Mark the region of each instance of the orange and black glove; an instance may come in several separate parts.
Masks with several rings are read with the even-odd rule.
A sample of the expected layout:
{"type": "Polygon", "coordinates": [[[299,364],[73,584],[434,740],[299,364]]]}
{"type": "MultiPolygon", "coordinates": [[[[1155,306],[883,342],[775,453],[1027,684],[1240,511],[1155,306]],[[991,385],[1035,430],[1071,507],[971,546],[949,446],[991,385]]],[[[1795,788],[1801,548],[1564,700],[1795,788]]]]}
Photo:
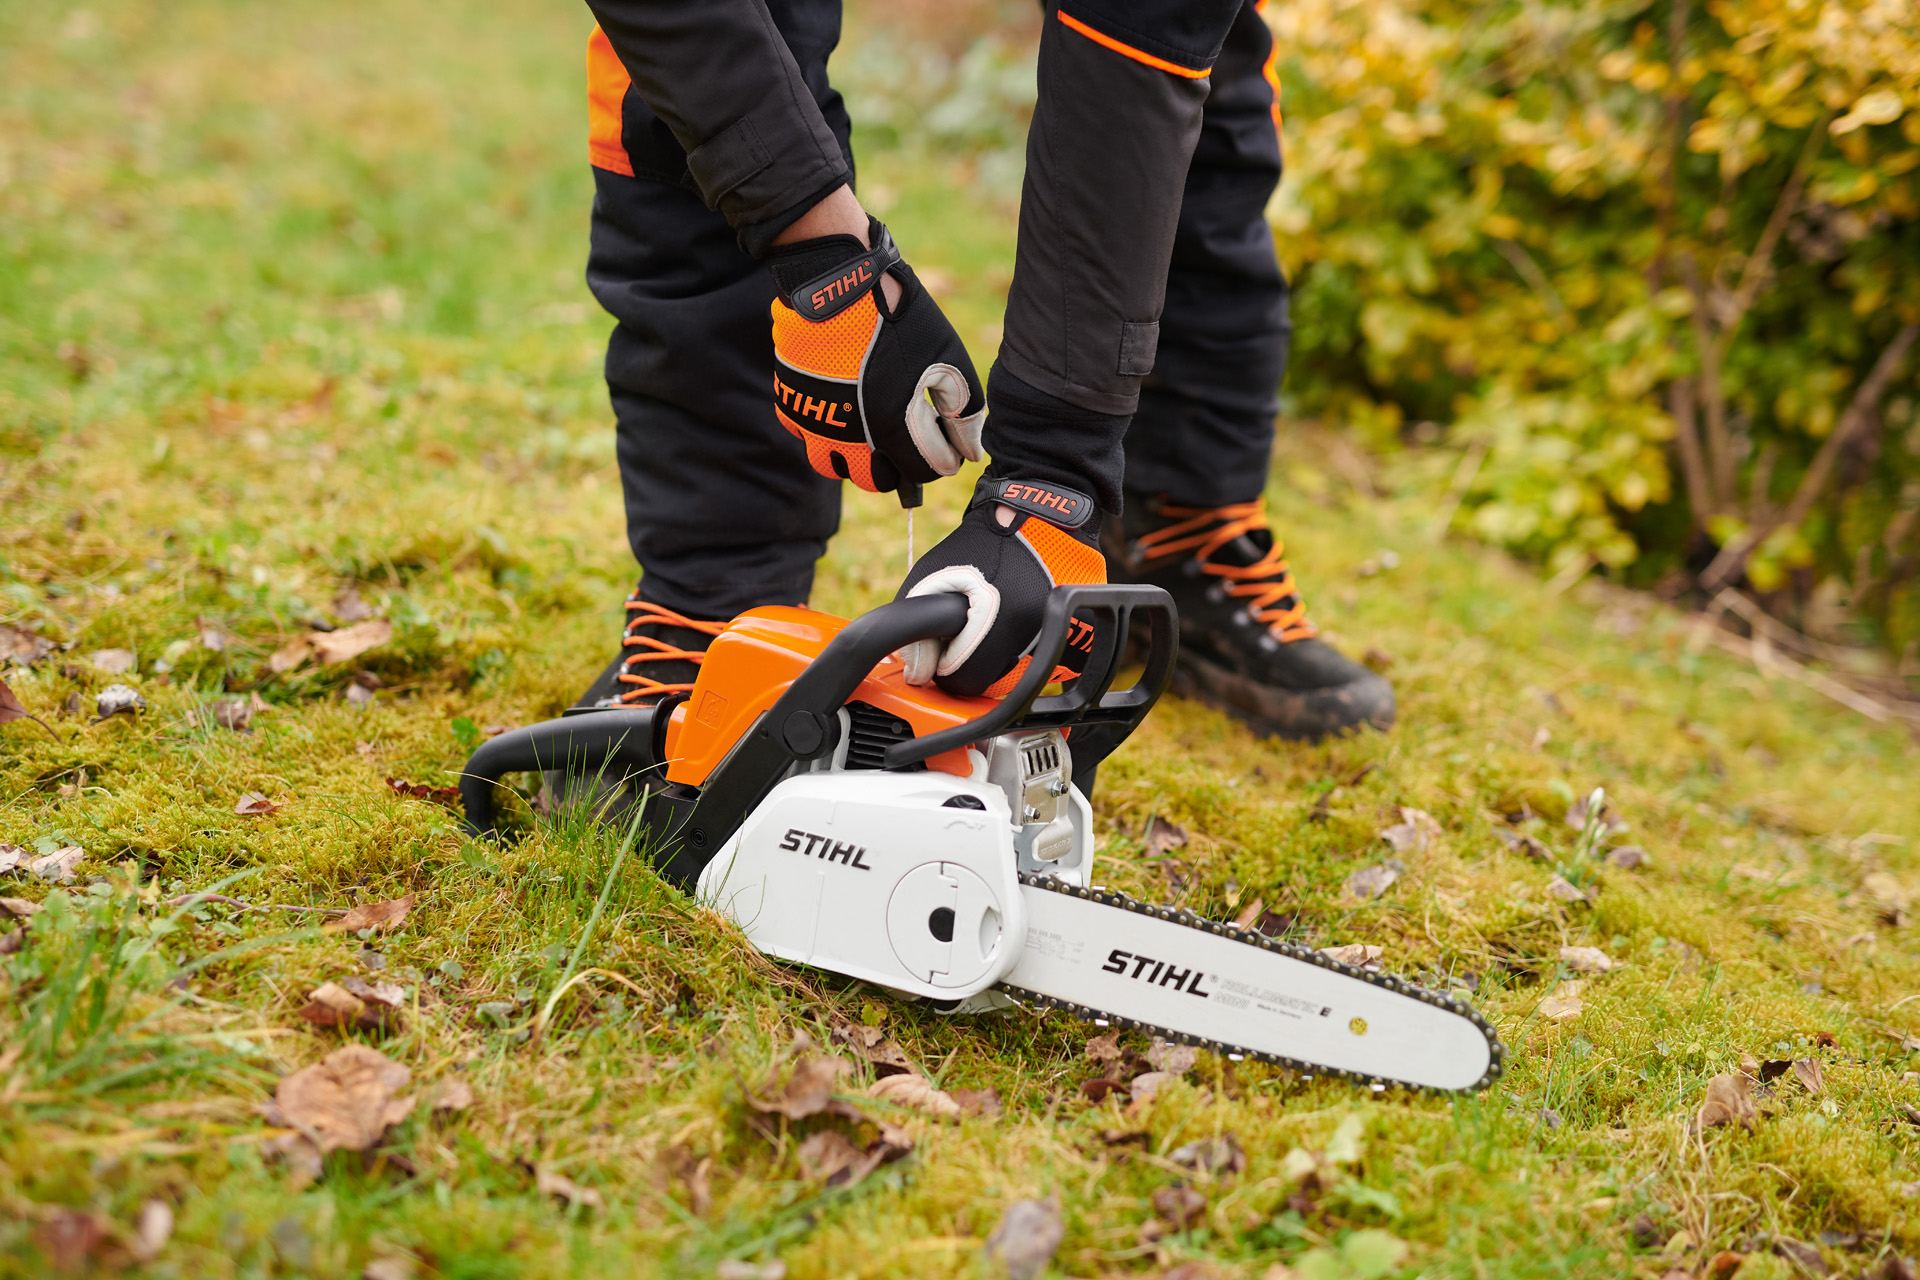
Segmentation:
{"type": "MultiPolygon", "coordinates": [[[[945,691],[959,695],[1001,697],[1009,693],[1028,667],[1052,587],[1063,584],[1106,582],[1105,561],[1096,541],[1100,515],[1091,497],[1056,484],[1012,479],[983,479],[959,527],[915,563],[897,598],[944,592],[964,593],[969,599],[968,621],[960,634],[947,642],[919,641],[901,651],[907,682],[920,686],[934,680],[945,691]]],[[[1070,679],[1083,668],[1092,639],[1092,627],[1076,628],[1053,679],[1070,679]]]]}
{"type": "Polygon", "coordinates": [[[822,475],[847,479],[869,492],[887,492],[956,473],[964,460],[979,461],[986,400],[970,358],[950,323],[901,257],[885,226],[870,219],[870,248],[848,234],[801,241],[776,249],[768,259],[778,295],[772,305],[776,407],[780,423],[805,444],[809,464],[822,475]],[[902,287],[900,301],[890,311],[879,284],[890,273],[902,287]]]}

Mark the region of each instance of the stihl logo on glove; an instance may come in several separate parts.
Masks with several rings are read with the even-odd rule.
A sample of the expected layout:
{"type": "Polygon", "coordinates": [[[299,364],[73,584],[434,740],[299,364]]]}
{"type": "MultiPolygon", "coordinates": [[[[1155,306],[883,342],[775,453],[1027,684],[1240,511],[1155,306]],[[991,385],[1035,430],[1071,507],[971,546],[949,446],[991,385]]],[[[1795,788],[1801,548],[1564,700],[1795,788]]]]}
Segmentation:
{"type": "Polygon", "coordinates": [[[771,309],[776,360],[775,388],[777,421],[804,444],[808,463],[818,474],[846,479],[871,492],[886,492],[956,473],[964,460],[980,460],[985,397],[964,346],[938,307],[902,260],[884,226],[870,223],[871,248],[849,235],[828,236],[783,247],[770,259],[777,295],[771,309]],[[881,283],[889,275],[901,286],[898,302],[889,307],[881,283]]]}
{"type": "Polygon", "coordinates": [[[1020,480],[1007,480],[1000,482],[996,500],[1019,511],[1040,517],[1065,528],[1076,529],[1083,525],[1096,507],[1089,496],[1068,489],[1020,480]]]}

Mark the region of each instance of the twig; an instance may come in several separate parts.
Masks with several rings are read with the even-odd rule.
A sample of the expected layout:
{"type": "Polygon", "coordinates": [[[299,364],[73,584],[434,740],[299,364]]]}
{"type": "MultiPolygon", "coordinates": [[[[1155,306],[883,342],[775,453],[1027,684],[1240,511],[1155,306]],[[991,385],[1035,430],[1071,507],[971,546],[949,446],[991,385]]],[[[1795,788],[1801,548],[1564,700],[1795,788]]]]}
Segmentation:
{"type": "Polygon", "coordinates": [[[1679,158],[1683,145],[1687,96],[1680,75],[1685,56],[1686,30],[1690,16],[1690,0],[1673,0],[1669,21],[1668,44],[1668,90],[1665,101],[1665,121],[1668,144],[1657,215],[1658,250],[1649,270],[1649,284],[1656,291],[1662,278],[1676,210],[1679,158]]]}
{"type": "Polygon", "coordinates": [[[1789,219],[1796,210],[1813,162],[1824,142],[1832,112],[1827,110],[1816,120],[1756,247],[1746,262],[1718,337],[1718,355],[1724,358],[1771,265],[1773,253],[1789,219]]]}
{"type": "Polygon", "coordinates": [[[1697,528],[1704,532],[1710,518],[1715,512],[1702,457],[1695,414],[1695,389],[1692,377],[1674,379],[1668,390],[1669,412],[1675,423],[1676,441],[1693,521],[1697,528]]]}
{"type": "Polygon", "coordinates": [[[1883,351],[1870,372],[1861,383],[1840,420],[1814,457],[1783,514],[1771,522],[1753,524],[1744,532],[1729,541],[1701,576],[1702,584],[1711,590],[1731,583],[1740,575],[1752,550],[1777,528],[1798,525],[1807,515],[1822,490],[1841,451],[1874,419],[1873,411],[1897,367],[1920,334],[1920,322],[1906,324],[1883,351]]]}
{"type": "Polygon", "coordinates": [[[1574,325],[1571,313],[1545,273],[1524,246],[1510,239],[1494,237],[1491,242],[1541,300],[1562,332],[1571,333],[1574,325]]]}
{"type": "Polygon", "coordinates": [[[277,904],[251,904],[229,896],[210,893],[189,893],[165,901],[162,905],[171,907],[203,902],[211,902],[235,906],[244,910],[306,912],[334,915],[346,915],[350,910],[310,906],[277,904]]]}
{"type": "Polygon", "coordinates": [[[1722,351],[1709,314],[1709,293],[1700,278],[1696,264],[1690,252],[1677,255],[1683,282],[1693,300],[1690,318],[1700,363],[1699,395],[1705,411],[1706,447],[1713,510],[1717,513],[1732,502],[1734,495],[1734,466],[1731,443],[1726,426],[1726,404],[1721,382],[1722,351]]]}
{"type": "Polygon", "coordinates": [[[1811,689],[1881,724],[1897,720],[1920,730],[1920,710],[1892,709],[1823,674],[1809,669],[1777,652],[1761,632],[1751,639],[1743,639],[1708,623],[1703,633],[1712,643],[1734,655],[1747,659],[1764,675],[1779,675],[1811,689]]]}

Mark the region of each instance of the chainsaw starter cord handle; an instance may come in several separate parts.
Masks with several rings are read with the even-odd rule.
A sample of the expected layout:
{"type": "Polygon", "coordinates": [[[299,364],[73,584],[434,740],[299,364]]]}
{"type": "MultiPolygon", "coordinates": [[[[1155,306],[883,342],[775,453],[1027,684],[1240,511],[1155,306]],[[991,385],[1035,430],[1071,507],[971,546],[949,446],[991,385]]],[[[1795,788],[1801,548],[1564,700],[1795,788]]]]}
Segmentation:
{"type": "Polygon", "coordinates": [[[530,770],[559,771],[590,775],[602,771],[613,781],[657,767],[660,763],[655,732],[655,707],[613,709],[541,722],[502,734],[481,745],[470,758],[459,781],[468,834],[478,838],[496,835],[493,789],[507,773],[530,770]]]}

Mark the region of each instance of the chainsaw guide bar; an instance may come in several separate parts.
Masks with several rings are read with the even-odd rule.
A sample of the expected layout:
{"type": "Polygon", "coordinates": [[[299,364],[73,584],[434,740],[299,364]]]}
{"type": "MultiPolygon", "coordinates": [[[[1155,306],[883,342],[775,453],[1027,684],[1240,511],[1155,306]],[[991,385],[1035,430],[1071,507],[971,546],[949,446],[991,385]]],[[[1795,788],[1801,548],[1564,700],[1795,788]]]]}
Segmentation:
{"type": "Polygon", "coordinates": [[[1233,1058],[1251,1058],[1312,1075],[1326,1075],[1358,1083],[1444,1092],[1485,1089],[1504,1072],[1505,1048],[1490,1023],[1468,1005],[1390,975],[1365,972],[1316,951],[1101,888],[1073,886],[1049,876],[1023,873],[1018,877],[1028,910],[1026,951],[995,989],[1021,1003],[1059,1009],[1077,1019],[1140,1031],[1233,1058]],[[1098,944],[1077,943],[1059,926],[1072,923],[1048,907],[1058,897],[1100,909],[1083,915],[1104,933],[1098,944]],[[1095,984],[1124,999],[1132,986],[1167,996],[1162,1005],[1174,1015],[1164,1024],[1142,1017],[1137,995],[1134,1015],[1119,1011],[1120,999],[1103,1000],[1095,984]],[[1203,935],[1214,956],[1243,961],[1237,973],[1207,968],[1204,954],[1185,970],[1151,957],[1157,952],[1183,958],[1196,950],[1182,932],[1203,935]],[[1352,1048],[1314,1060],[1288,1055],[1282,1042],[1309,1040],[1337,1045],[1345,1038],[1352,1048]],[[1195,1030],[1206,1023],[1239,1025],[1232,1040],[1195,1030]],[[1409,1003],[1420,1005],[1420,1027],[1408,1027],[1409,1003]],[[1253,948],[1244,959],[1222,950],[1222,946],[1253,948]],[[1076,944],[1084,948],[1078,963],[1064,962],[1076,944]],[[1382,1045],[1371,1063],[1369,1039],[1382,1045]],[[1113,910],[1129,913],[1123,922],[1109,918],[1113,910]],[[1211,1007],[1194,999],[1202,990],[1211,1007]],[[1141,936],[1120,936],[1132,926],[1141,936]]]}

